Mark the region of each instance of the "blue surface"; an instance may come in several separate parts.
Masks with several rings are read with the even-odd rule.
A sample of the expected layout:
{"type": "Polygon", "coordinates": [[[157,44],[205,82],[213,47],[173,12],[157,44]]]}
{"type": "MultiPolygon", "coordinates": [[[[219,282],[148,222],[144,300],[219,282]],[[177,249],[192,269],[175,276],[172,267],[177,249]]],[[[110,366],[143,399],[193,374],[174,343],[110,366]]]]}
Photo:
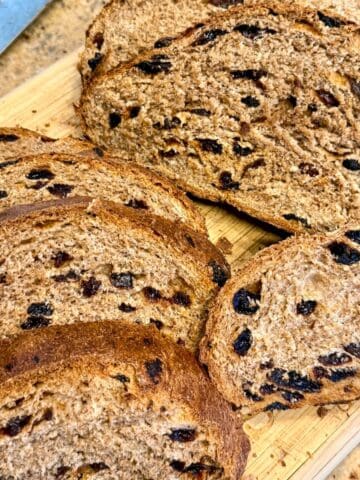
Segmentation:
{"type": "Polygon", "coordinates": [[[5,50],[38,15],[51,0],[0,0],[0,54],[5,50]]]}

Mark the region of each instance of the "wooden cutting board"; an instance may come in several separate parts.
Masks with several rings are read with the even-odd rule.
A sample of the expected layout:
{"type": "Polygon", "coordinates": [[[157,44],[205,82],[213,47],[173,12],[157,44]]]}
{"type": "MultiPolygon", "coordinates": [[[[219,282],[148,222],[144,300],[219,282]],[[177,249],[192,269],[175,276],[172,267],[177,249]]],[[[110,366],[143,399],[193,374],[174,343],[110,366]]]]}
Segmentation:
{"type": "MultiPolygon", "coordinates": [[[[246,422],[245,428],[251,440],[252,448],[245,476],[245,480],[324,480],[332,471],[360,441],[360,402],[355,402],[349,405],[320,408],[310,407],[289,412],[263,413],[246,422]]],[[[0,126],[20,126],[40,131],[41,133],[56,137],[67,135],[81,135],[79,125],[74,113],[73,104],[77,102],[80,92],[80,80],[76,68],[78,52],[74,52],[45,71],[0,100],[0,126]]],[[[279,235],[269,227],[256,222],[240,214],[209,204],[197,203],[206,217],[211,238],[215,243],[222,237],[226,237],[233,245],[232,251],[227,258],[235,268],[259,250],[280,239],[279,235]]]]}

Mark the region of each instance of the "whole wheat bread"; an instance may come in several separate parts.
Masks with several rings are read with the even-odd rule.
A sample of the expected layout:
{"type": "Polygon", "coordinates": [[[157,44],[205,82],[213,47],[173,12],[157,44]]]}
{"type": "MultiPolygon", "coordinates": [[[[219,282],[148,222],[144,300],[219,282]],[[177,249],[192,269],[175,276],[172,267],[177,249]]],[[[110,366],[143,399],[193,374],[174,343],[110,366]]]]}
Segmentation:
{"type": "Polygon", "coordinates": [[[242,431],[241,423],[205,376],[191,354],[159,335],[155,329],[115,322],[56,327],[21,335],[13,340],[0,342],[0,478],[16,480],[91,479],[115,480],[172,479],[209,479],[238,480],[244,468],[250,444],[242,431]]]}
{"type": "Polygon", "coordinates": [[[347,402],[360,397],[360,223],[345,231],[330,235],[301,236],[289,239],[262,251],[239,270],[214,302],[201,346],[201,359],[208,367],[211,378],[228,401],[253,413],[261,409],[270,410],[294,408],[309,404],[321,404],[347,402]]]}
{"type": "Polygon", "coordinates": [[[153,50],[106,74],[95,77],[83,92],[80,107],[86,133],[98,144],[126,151],[125,155],[176,180],[182,187],[200,197],[228,203],[258,218],[290,231],[331,231],[359,217],[360,197],[360,136],[359,127],[360,97],[360,42],[359,27],[341,16],[331,17],[311,9],[273,1],[257,2],[257,6],[235,6],[230,11],[212,16],[211,22],[180,37],[165,49],[153,50]],[[137,117],[128,113],[137,108],[137,117]]]}
{"type": "Polygon", "coordinates": [[[194,229],[205,232],[206,228],[204,220],[200,213],[188,198],[169,181],[142,167],[129,162],[115,161],[108,157],[101,158],[83,153],[82,155],[52,154],[39,154],[22,158],[20,157],[0,163],[0,210],[16,205],[32,203],[57,198],[63,198],[71,196],[86,196],[94,198],[104,198],[137,209],[145,210],[151,213],[176,221],[187,223],[194,229]]]}
{"type": "Polygon", "coordinates": [[[150,214],[105,201],[75,197],[12,208],[0,214],[0,327],[1,337],[7,337],[22,331],[46,327],[51,324],[64,324],[86,321],[113,320],[125,318],[131,323],[152,324],[175,341],[194,351],[202,334],[208,304],[229,276],[229,269],[223,257],[204,235],[184,226],[150,214]]]}
{"type": "MultiPolygon", "coordinates": [[[[80,59],[79,68],[84,82],[89,81],[93,75],[106,72],[119,65],[130,60],[142,52],[155,46],[159,48],[170,42],[172,38],[190,26],[206,20],[213,14],[233,6],[243,3],[247,4],[256,3],[257,0],[197,0],[163,0],[159,2],[155,0],[112,0],[103,9],[95,19],[87,31],[85,47],[80,59]]],[[[298,0],[290,3],[308,4],[319,10],[325,9],[330,15],[340,13],[360,23],[360,0],[298,0]]]]}

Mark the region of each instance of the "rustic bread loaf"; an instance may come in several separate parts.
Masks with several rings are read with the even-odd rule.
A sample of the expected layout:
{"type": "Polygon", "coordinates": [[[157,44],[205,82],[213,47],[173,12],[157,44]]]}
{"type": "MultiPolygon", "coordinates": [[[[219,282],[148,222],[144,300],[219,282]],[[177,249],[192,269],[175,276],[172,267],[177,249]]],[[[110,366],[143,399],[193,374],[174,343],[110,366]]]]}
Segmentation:
{"type": "Polygon", "coordinates": [[[10,128],[0,127],[0,169],[2,163],[6,160],[15,157],[21,157],[34,154],[51,153],[79,154],[84,153],[102,156],[103,154],[102,150],[97,148],[91,143],[87,141],[70,137],[66,137],[61,139],[53,139],[33,131],[21,128],[10,128]]]}
{"type": "Polygon", "coordinates": [[[94,198],[104,198],[137,209],[146,210],[151,213],[176,221],[188,223],[193,229],[205,232],[206,228],[204,220],[200,213],[189,199],[169,181],[142,167],[129,162],[113,161],[110,157],[99,158],[94,155],[39,154],[33,156],[11,159],[0,164],[0,210],[16,205],[72,196],[86,196],[94,198]]]}
{"type": "Polygon", "coordinates": [[[250,444],[243,433],[241,423],[208,380],[190,353],[159,335],[153,328],[112,322],[56,327],[21,335],[13,340],[0,342],[0,478],[17,480],[84,479],[124,480],[135,479],[208,479],[239,480],[244,468],[250,444]]]}
{"type": "Polygon", "coordinates": [[[225,202],[258,218],[290,231],[332,231],[353,219],[359,218],[360,196],[360,135],[359,130],[360,92],[360,39],[358,26],[341,17],[329,17],[321,12],[271,1],[254,7],[236,6],[223,14],[214,15],[211,22],[177,39],[166,49],[154,50],[106,74],[95,77],[83,92],[80,109],[86,133],[98,144],[123,150],[135,161],[152,168],[174,179],[187,190],[203,198],[225,202]],[[138,114],[135,118],[130,113],[135,107],[138,114]]]}
{"type": "Polygon", "coordinates": [[[208,304],[229,276],[229,269],[223,257],[204,235],[184,226],[150,214],[104,201],[75,197],[13,208],[0,213],[0,329],[2,338],[26,330],[45,327],[51,324],[65,324],[84,321],[114,320],[125,317],[131,323],[154,324],[160,331],[194,351],[202,334],[208,304]]]}
{"type": "Polygon", "coordinates": [[[208,367],[211,378],[228,401],[253,413],[261,409],[270,410],[284,410],[309,404],[319,404],[347,402],[360,396],[360,223],[345,232],[328,235],[301,236],[287,240],[264,250],[237,272],[214,303],[201,345],[201,359],[208,367]]]}

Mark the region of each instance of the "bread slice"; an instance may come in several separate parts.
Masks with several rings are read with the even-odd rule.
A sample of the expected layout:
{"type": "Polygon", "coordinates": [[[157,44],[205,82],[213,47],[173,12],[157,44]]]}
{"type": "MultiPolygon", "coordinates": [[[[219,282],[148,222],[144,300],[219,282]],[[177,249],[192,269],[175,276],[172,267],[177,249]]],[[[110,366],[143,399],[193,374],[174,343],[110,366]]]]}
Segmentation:
{"type": "Polygon", "coordinates": [[[360,223],[345,231],[330,235],[301,236],[287,240],[264,250],[237,272],[215,301],[201,346],[201,359],[208,367],[211,378],[228,401],[253,413],[259,410],[284,410],[310,404],[322,404],[347,402],[360,396],[360,223]]]}
{"type": "Polygon", "coordinates": [[[106,157],[100,159],[95,155],[38,154],[37,155],[14,159],[0,163],[0,210],[16,205],[72,196],[88,196],[94,198],[103,198],[137,209],[146,210],[150,213],[165,217],[173,221],[179,221],[190,224],[193,229],[205,232],[206,228],[203,217],[190,200],[169,181],[142,167],[129,162],[123,162],[106,157]]]}
{"type": "MultiPolygon", "coordinates": [[[[159,2],[155,0],[112,0],[107,4],[89,27],[86,36],[85,48],[80,58],[79,67],[83,80],[86,84],[95,74],[107,72],[121,63],[127,62],[145,50],[155,47],[161,48],[169,43],[172,38],[190,26],[207,20],[215,13],[223,11],[230,7],[244,3],[253,4],[259,0],[195,0],[163,0],[159,2]]],[[[320,10],[324,9],[332,15],[341,14],[345,15],[350,19],[360,22],[360,0],[298,0],[287,3],[306,4],[320,10]]]]}
{"type": "Polygon", "coordinates": [[[0,214],[0,331],[3,338],[25,330],[46,327],[51,324],[64,324],[86,321],[113,320],[125,318],[131,323],[152,324],[175,341],[194,351],[202,334],[208,304],[229,276],[229,268],[222,255],[208,240],[206,236],[191,229],[144,212],[101,200],[75,197],[12,208],[0,214]]]}
{"type": "Polygon", "coordinates": [[[92,478],[128,480],[157,479],[209,479],[238,480],[244,468],[250,445],[243,432],[241,423],[208,380],[190,353],[162,337],[152,328],[113,322],[55,327],[22,335],[13,340],[0,342],[0,432],[0,477],[8,479],[65,479],[92,478]]]}
{"type": "Polygon", "coordinates": [[[0,127],[0,169],[2,163],[11,158],[38,154],[51,153],[79,154],[83,153],[95,155],[100,157],[105,154],[101,149],[97,148],[91,143],[87,141],[71,137],[67,137],[60,139],[54,139],[40,134],[31,130],[20,128],[14,128],[0,127]]]}
{"type": "Polygon", "coordinates": [[[266,1],[254,7],[236,6],[228,12],[214,16],[211,22],[177,39],[166,49],[150,51],[132,62],[95,78],[83,91],[80,110],[86,132],[93,141],[101,145],[121,149],[133,160],[156,170],[174,179],[184,188],[200,197],[228,203],[249,214],[289,231],[333,231],[352,219],[359,218],[360,196],[360,136],[358,119],[360,110],[360,52],[359,27],[342,17],[329,17],[320,12],[274,1],[266,1]],[[129,113],[135,106],[139,114],[134,119],[129,113]]]}

